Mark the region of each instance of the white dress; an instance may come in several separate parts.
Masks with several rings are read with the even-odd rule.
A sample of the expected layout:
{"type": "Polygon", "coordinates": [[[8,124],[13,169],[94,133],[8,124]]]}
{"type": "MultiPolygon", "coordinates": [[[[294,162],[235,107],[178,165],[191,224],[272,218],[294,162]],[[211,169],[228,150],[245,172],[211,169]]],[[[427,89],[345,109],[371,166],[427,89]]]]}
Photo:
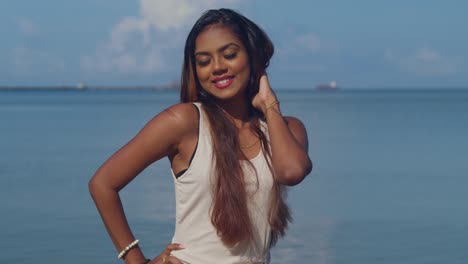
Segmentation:
{"type": "MultiPolygon", "coordinates": [[[[250,160],[257,170],[258,182],[255,173],[246,161],[241,161],[246,181],[246,188],[248,195],[248,207],[253,227],[253,241],[248,244],[241,244],[234,247],[227,247],[218,236],[215,227],[211,224],[212,193],[213,173],[214,163],[212,159],[212,144],[208,120],[200,103],[194,103],[200,111],[198,140],[198,144],[191,163],[187,170],[177,178],[173,173],[176,199],[176,216],[175,231],[172,242],[182,244],[186,248],[170,253],[185,263],[196,264],[215,264],[224,263],[228,264],[241,263],[270,263],[270,225],[268,219],[268,213],[270,202],[270,196],[272,192],[273,178],[262,151],[254,158],[250,160]]],[[[266,133],[266,124],[262,122],[262,130],[266,133]]]]}

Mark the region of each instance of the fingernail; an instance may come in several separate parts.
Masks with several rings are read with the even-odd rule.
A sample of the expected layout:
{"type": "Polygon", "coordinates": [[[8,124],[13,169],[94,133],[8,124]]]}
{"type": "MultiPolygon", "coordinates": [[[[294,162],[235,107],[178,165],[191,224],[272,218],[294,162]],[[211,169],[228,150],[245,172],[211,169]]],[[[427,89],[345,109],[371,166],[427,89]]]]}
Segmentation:
{"type": "Polygon", "coordinates": [[[179,244],[179,248],[181,249],[185,249],[185,246],[181,244],[179,244]]]}

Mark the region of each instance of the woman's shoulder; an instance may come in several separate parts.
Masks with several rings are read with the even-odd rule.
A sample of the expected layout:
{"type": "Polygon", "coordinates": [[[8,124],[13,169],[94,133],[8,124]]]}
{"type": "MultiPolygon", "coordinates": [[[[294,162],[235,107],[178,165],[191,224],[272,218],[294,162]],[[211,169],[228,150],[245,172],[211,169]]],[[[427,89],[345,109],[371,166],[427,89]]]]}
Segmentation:
{"type": "Polygon", "coordinates": [[[161,113],[168,116],[176,123],[182,127],[190,128],[198,124],[198,113],[197,106],[193,103],[179,103],[171,106],[166,109],[161,113]]]}
{"type": "Polygon", "coordinates": [[[177,103],[165,109],[164,112],[165,112],[178,118],[183,119],[189,120],[198,115],[197,112],[197,106],[193,103],[177,103]]]}
{"type": "Polygon", "coordinates": [[[179,103],[168,107],[151,119],[146,126],[150,132],[150,134],[156,134],[159,130],[164,131],[171,131],[170,134],[181,136],[185,134],[190,132],[197,131],[198,125],[198,115],[196,107],[193,103],[179,103]]]}

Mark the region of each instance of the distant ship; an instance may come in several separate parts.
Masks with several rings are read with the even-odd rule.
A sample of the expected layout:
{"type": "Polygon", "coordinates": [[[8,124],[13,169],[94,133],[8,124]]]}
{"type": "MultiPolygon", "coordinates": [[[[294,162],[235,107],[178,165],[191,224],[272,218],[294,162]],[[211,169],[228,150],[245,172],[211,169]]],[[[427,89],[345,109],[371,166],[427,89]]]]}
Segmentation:
{"type": "Polygon", "coordinates": [[[316,89],[319,90],[336,90],[338,89],[336,81],[332,81],[328,84],[320,84],[316,86],[316,89]]]}
{"type": "Polygon", "coordinates": [[[76,88],[80,90],[84,90],[88,88],[88,86],[86,84],[82,83],[78,83],[76,86],[76,88]]]}

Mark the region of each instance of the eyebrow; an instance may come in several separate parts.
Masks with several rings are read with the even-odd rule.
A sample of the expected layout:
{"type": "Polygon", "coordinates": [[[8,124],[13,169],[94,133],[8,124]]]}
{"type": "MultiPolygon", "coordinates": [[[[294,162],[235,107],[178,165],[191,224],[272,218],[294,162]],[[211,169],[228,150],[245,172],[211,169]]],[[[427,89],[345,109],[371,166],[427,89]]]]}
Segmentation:
{"type": "MultiPolygon", "coordinates": [[[[232,43],[229,43],[217,49],[219,50],[216,51],[221,52],[222,52],[232,46],[234,46],[240,48],[240,46],[238,44],[234,43],[230,42],[232,43]]],[[[211,55],[209,54],[211,53],[202,51],[200,52],[195,52],[195,56],[200,55],[211,55]]]]}

